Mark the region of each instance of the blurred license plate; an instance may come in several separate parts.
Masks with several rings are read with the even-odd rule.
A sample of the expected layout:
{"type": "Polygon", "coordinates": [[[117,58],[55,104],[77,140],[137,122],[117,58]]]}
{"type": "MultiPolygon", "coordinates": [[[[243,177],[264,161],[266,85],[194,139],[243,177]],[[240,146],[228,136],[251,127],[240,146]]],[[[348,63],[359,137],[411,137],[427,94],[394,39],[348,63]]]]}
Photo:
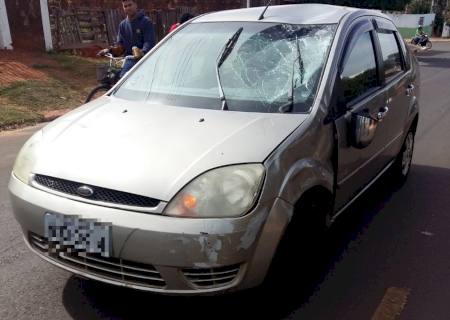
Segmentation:
{"type": "Polygon", "coordinates": [[[111,224],[99,222],[93,219],[83,219],[78,216],[70,216],[51,213],[45,214],[45,235],[48,241],[50,254],[69,253],[93,253],[100,254],[105,257],[109,257],[111,253],[111,224]]]}

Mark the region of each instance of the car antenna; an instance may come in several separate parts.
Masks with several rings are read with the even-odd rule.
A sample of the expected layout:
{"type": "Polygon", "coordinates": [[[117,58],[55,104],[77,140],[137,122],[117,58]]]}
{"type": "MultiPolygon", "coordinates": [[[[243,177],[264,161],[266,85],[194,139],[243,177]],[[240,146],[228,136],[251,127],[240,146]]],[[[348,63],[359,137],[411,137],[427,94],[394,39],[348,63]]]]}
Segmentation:
{"type": "Polygon", "coordinates": [[[270,5],[272,1],[273,0],[269,0],[269,1],[266,7],[260,16],[258,20],[260,20],[264,19],[264,15],[270,5]]]}

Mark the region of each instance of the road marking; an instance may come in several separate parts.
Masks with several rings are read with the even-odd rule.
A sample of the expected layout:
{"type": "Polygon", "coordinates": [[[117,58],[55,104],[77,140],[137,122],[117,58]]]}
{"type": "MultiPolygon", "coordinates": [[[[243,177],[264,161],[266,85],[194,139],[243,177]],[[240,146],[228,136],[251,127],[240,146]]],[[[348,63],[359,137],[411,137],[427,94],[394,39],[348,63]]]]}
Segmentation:
{"type": "Polygon", "coordinates": [[[374,314],[370,320],[395,320],[401,313],[407,304],[407,300],[411,290],[407,288],[390,287],[387,290],[382,300],[374,314]]]}

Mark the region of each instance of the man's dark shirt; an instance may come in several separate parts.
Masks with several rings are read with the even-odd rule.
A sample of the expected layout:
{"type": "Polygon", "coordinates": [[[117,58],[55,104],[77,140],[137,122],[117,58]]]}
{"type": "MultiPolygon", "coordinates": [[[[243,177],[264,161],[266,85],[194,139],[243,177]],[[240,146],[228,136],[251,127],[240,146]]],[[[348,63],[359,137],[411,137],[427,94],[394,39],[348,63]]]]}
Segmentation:
{"type": "Polygon", "coordinates": [[[125,50],[125,55],[132,55],[132,47],[136,46],[142,50],[144,54],[145,54],[151,50],[155,44],[155,38],[153,25],[150,19],[145,14],[143,10],[140,10],[132,21],[128,18],[124,19],[120,24],[118,33],[117,42],[123,46],[125,50]]]}

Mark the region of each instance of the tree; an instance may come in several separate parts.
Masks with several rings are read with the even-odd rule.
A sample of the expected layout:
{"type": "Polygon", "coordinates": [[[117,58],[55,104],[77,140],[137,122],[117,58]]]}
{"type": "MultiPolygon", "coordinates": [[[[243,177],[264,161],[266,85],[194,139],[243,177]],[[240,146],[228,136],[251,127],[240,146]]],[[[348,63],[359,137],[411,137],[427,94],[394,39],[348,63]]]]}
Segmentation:
{"type": "Polygon", "coordinates": [[[436,35],[440,35],[442,32],[444,22],[450,23],[450,8],[447,6],[448,2],[447,0],[434,0],[434,4],[432,9],[431,7],[431,0],[413,0],[408,6],[410,13],[419,14],[430,13],[431,9],[436,15],[434,22],[433,29],[433,33],[436,35]]]}
{"type": "Polygon", "coordinates": [[[436,35],[441,35],[442,33],[443,27],[445,20],[445,12],[447,5],[447,0],[435,0],[433,10],[436,15],[434,23],[434,30],[433,30],[436,35]]]}
{"type": "Polygon", "coordinates": [[[408,12],[414,14],[421,14],[430,13],[431,5],[431,0],[413,0],[408,6],[408,12]]]}

